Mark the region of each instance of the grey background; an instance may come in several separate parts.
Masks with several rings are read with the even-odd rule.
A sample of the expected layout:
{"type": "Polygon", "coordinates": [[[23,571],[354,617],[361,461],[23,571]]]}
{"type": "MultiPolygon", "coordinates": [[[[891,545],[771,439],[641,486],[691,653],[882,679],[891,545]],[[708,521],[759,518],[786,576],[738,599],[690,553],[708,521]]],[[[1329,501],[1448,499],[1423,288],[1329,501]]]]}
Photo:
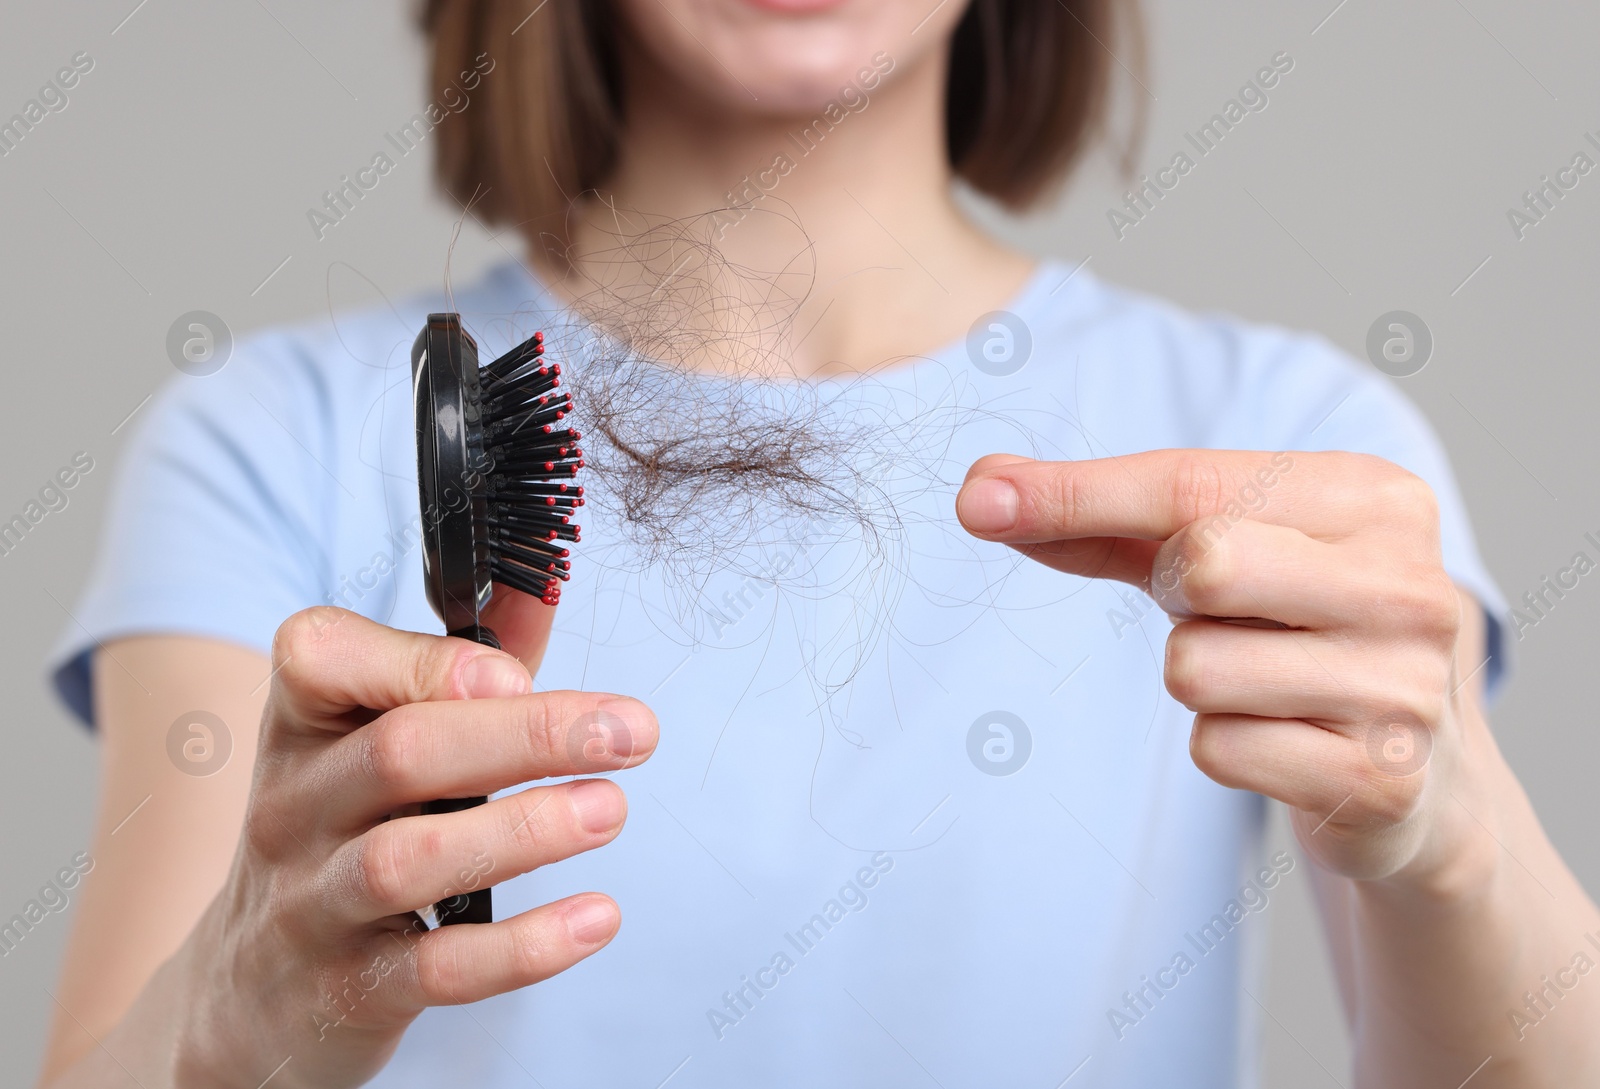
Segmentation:
{"type": "MultiPolygon", "coordinates": [[[[1142,170],[1161,165],[1278,50],[1296,59],[1263,113],[1253,115],[1120,242],[1105,220],[1121,191],[1103,155],[1087,165],[1060,207],[1022,222],[982,213],[1009,239],[1185,304],[1318,331],[1360,356],[1373,319],[1397,308],[1422,315],[1437,340],[1432,362],[1402,383],[1449,445],[1490,568],[1513,600],[1564,564],[1600,524],[1596,483],[1596,244],[1600,239],[1600,173],[1592,174],[1519,242],[1505,216],[1524,192],[1584,149],[1583,131],[1600,131],[1600,9],[1571,0],[1529,6],[1508,0],[1242,0],[1221,4],[1149,3],[1152,66],[1143,91],[1152,112],[1142,170]]],[[[51,115],[0,164],[0,295],[7,355],[0,512],[8,520],[79,450],[97,467],[0,565],[7,622],[0,629],[0,678],[12,702],[0,775],[0,918],[15,911],[88,840],[97,769],[95,745],[44,689],[41,665],[88,566],[125,420],[172,371],[163,346],[171,322],[190,309],[220,313],[237,333],[439,283],[456,211],[431,195],[428,164],[419,149],[319,243],[304,215],[341,176],[363,165],[422,103],[421,52],[400,4],[362,0],[91,0],[70,5],[8,5],[0,20],[0,118],[9,117],[78,50],[96,59],[63,112],[51,115]]],[[[1600,741],[1586,700],[1600,591],[1586,580],[1515,647],[1516,679],[1493,714],[1499,739],[1563,853],[1590,889],[1600,888],[1592,797],[1600,741]]],[[[1275,901],[1264,1035],[1267,1086],[1321,1086],[1345,1083],[1348,1047],[1305,882],[1287,882],[1275,901]]],[[[54,915],[0,964],[0,1050],[10,1071],[34,1069],[67,920],[54,915]]],[[[454,276],[464,280],[507,248],[469,224],[453,254],[454,276]]]]}

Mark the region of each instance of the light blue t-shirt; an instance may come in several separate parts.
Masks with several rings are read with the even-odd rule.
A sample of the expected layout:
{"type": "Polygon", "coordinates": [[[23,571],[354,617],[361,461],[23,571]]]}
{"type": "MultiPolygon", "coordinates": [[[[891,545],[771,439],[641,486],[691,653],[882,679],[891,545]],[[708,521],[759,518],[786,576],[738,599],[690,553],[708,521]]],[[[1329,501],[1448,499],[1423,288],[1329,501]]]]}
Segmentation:
{"type": "MultiPolygon", "coordinates": [[[[1427,424],[1387,379],[1314,337],[1183,311],[1047,261],[1008,307],[1026,363],[961,342],[869,377],[792,389],[841,419],[872,420],[886,441],[849,451],[878,522],[776,511],[749,536],[656,555],[595,483],[539,687],[614,690],[646,699],[662,722],[656,757],[621,776],[632,814],[615,845],[496,887],[497,918],[587,888],[618,899],[625,922],[612,946],[555,980],[483,1004],[425,1012],[376,1086],[719,1087],[915,1086],[1230,1087],[1254,1084],[1257,1015],[1252,984],[1270,905],[1286,884],[1310,879],[1298,855],[1262,858],[1263,799],[1208,781],[1187,756],[1191,717],[1161,686],[1166,617],[1130,587],[1068,577],[962,533],[952,516],[954,492],[972,459],[996,450],[1079,460],[1168,447],[1368,451],[1426,478],[1441,502],[1445,566],[1498,617],[1505,605],[1480,562],[1448,462],[1427,424]]],[[[505,264],[472,289],[250,337],[217,375],[177,378],[142,415],[122,463],[99,563],[58,649],[56,682],[65,700],[87,719],[92,643],[146,631],[209,635],[267,652],[276,625],[301,607],[333,601],[400,628],[438,632],[421,575],[408,350],[428,311],[460,309],[488,359],[541,328],[560,360],[572,321],[521,267],[505,264]]]]}

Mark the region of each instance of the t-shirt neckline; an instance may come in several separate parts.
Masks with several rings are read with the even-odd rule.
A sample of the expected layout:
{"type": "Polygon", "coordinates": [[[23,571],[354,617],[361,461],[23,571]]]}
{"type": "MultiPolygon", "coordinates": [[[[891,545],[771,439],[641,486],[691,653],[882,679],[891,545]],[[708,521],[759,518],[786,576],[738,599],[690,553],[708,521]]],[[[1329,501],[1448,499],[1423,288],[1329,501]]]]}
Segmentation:
{"type": "MultiPolygon", "coordinates": [[[[1074,309],[1088,294],[1093,277],[1085,268],[1087,259],[1072,267],[1054,257],[1040,257],[1021,285],[999,310],[1015,315],[1028,325],[1035,326],[1044,309],[1049,306],[1058,314],[1074,309]]],[[[570,310],[523,261],[509,258],[491,267],[486,278],[488,282],[509,294],[516,307],[535,301],[565,316],[571,316],[570,310]]],[[[810,380],[812,384],[846,383],[868,376],[880,380],[899,374],[909,374],[930,363],[949,363],[959,359],[966,351],[966,337],[958,337],[927,353],[907,356],[893,364],[865,372],[854,372],[810,380]]]]}

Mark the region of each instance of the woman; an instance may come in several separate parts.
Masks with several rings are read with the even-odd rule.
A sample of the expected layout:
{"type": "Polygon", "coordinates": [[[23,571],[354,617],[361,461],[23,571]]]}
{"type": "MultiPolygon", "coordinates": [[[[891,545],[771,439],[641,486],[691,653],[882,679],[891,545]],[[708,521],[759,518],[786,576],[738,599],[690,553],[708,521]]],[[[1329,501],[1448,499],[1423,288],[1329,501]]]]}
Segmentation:
{"type": "Polygon", "coordinates": [[[436,82],[471,90],[459,117],[435,111],[443,181],[477,216],[519,229],[528,249],[474,288],[258,338],[219,374],[175,386],[148,413],[127,457],[102,563],[61,649],[59,685],[102,734],[107,772],[89,882],[75,923],[43,1085],[207,1086],[1021,1084],[1230,1086],[1249,1082],[1258,1009],[1248,993],[1261,916],[1282,882],[1311,881],[1321,902],[1356,1043],[1358,1085],[1574,1086],[1600,1076],[1600,988],[1577,987],[1600,916],[1548,843],[1483,719],[1504,604],[1479,562],[1448,465],[1424,422],[1389,386],[1315,339],[1182,312],[1004,247],[971,225],[951,198],[954,176],[1017,208],[1048,192],[1101,123],[1118,5],[904,0],[617,0],[610,4],[438,0],[427,8],[436,82]],[[426,311],[457,308],[491,351],[543,327],[553,346],[577,342],[592,299],[695,303],[660,263],[660,227],[705,220],[691,268],[743,268],[781,289],[800,252],[810,290],[779,292],[780,347],[709,320],[701,344],[745,343],[752,352],[684,351],[672,405],[747,385],[828,406],[856,520],[800,517],[720,546],[715,510],[684,505],[693,533],[659,525],[599,487],[560,614],[508,591],[491,606],[505,654],[438,636],[421,594],[405,349],[426,311]],[[410,911],[491,883],[499,922],[416,932],[410,911]],[[1297,851],[1259,858],[1264,795],[1291,806],[1297,851]],[[417,816],[419,801],[508,791],[462,814],[417,816]]]}

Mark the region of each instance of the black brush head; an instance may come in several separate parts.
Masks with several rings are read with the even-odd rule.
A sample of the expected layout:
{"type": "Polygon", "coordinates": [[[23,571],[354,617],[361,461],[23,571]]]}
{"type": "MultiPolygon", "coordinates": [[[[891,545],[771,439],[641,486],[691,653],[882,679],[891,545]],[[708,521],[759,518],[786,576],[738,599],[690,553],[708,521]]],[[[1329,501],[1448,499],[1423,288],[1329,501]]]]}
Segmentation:
{"type": "Polygon", "coordinates": [[[412,355],[426,597],[449,631],[493,641],[479,621],[496,581],[556,605],[570,570],[569,550],[560,542],[577,542],[580,528],[571,521],[576,507],[583,505],[582,489],[572,480],[583,464],[578,432],[563,422],[571,407],[570,396],[560,388],[560,366],[543,362],[543,336],[538,333],[486,367],[479,368],[476,342],[462,328],[458,314],[432,314],[414,343],[412,355]]]}

